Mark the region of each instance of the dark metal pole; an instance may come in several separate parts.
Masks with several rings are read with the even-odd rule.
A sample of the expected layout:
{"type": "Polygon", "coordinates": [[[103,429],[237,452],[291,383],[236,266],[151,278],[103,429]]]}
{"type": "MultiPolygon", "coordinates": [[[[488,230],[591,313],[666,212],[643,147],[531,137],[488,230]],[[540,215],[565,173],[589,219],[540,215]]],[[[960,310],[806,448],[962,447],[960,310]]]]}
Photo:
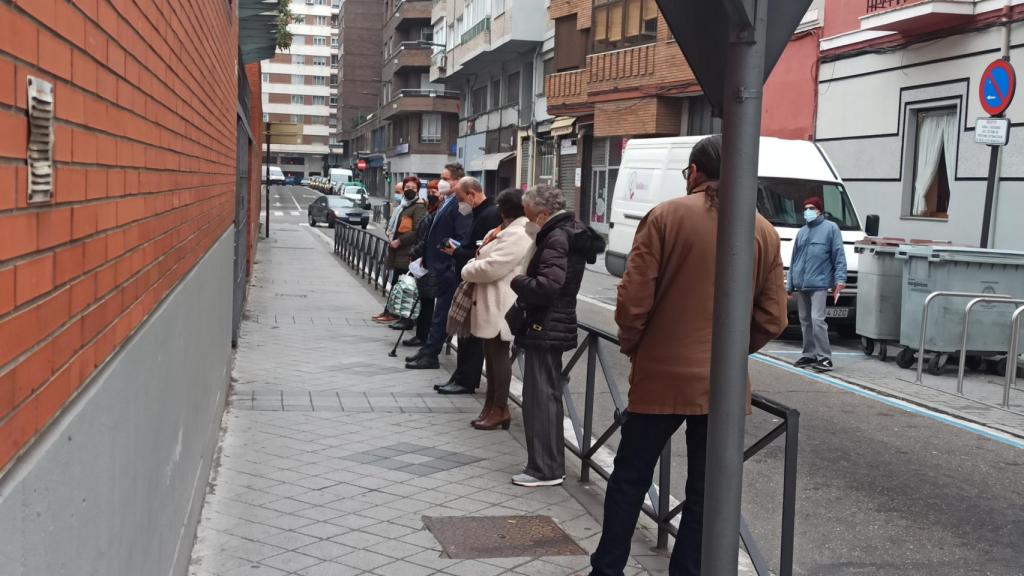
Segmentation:
{"type": "Polygon", "coordinates": [[[990,242],[990,231],[992,219],[992,209],[994,201],[996,187],[997,169],[999,162],[1000,146],[990,146],[990,159],[988,172],[983,217],[980,245],[981,248],[989,248],[990,242]]]}
{"type": "Polygon", "coordinates": [[[657,511],[658,518],[657,549],[667,549],[669,532],[668,528],[670,509],[672,455],[671,436],[663,448],[659,461],[659,477],[657,511]]]}
{"type": "Polygon", "coordinates": [[[583,430],[582,443],[580,447],[583,457],[580,482],[590,482],[590,463],[592,459],[589,455],[592,443],[594,405],[595,397],[595,388],[596,370],[598,361],[597,348],[600,344],[597,336],[592,334],[587,339],[587,365],[583,430]]]}
{"type": "Polygon", "coordinates": [[[702,574],[709,576],[736,576],[738,567],[737,554],[739,544],[750,317],[752,308],[753,248],[759,142],[764,74],[767,1],[761,0],[757,3],[753,29],[732,27],[727,55],[724,89],[722,170],[717,234],[714,318],[712,343],[710,412],[702,550],[702,574]]]}
{"type": "Polygon", "coordinates": [[[266,142],[265,180],[266,183],[265,206],[265,237],[269,239],[270,233],[270,186],[269,171],[271,160],[271,123],[267,122],[265,134],[266,142]]]}
{"type": "Polygon", "coordinates": [[[785,451],[782,512],[781,541],[779,569],[779,576],[792,576],[793,568],[797,474],[798,443],[799,433],[799,412],[795,410],[789,410],[786,417],[785,451]]]}

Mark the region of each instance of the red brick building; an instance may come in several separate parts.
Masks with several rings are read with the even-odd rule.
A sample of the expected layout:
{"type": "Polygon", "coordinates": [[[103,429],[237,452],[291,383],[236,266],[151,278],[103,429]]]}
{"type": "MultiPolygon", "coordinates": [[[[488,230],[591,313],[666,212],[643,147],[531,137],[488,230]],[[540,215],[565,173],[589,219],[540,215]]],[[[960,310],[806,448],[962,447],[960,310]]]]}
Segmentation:
{"type": "Polygon", "coordinates": [[[17,535],[0,546],[0,558],[13,558],[11,548],[26,555],[14,574],[52,574],[91,547],[138,545],[150,563],[143,567],[112,556],[84,564],[89,572],[112,574],[165,573],[182,560],[174,552],[179,539],[192,539],[196,477],[208,468],[225,390],[233,325],[239,316],[258,227],[261,114],[259,64],[243,66],[273,51],[276,6],[245,0],[34,0],[0,3],[0,484],[0,533],[17,535]],[[166,509],[141,501],[146,493],[166,495],[166,509]],[[139,535],[162,530],[175,537],[158,543],[139,535]],[[44,494],[54,507],[35,520],[29,511],[45,509],[44,494]],[[57,553],[67,543],[72,532],[79,545],[57,553]],[[8,522],[20,523],[16,532],[6,531],[8,522]],[[125,514],[134,506],[145,514],[125,514]]]}

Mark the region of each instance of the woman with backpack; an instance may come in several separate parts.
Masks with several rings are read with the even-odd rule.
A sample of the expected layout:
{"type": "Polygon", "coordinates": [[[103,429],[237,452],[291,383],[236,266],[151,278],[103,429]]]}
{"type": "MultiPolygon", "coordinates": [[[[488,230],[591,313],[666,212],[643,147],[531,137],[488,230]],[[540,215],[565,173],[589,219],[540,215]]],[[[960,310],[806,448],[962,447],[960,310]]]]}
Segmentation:
{"type": "Polygon", "coordinates": [[[562,373],[562,353],[577,347],[576,301],[587,261],[596,261],[596,254],[603,251],[604,245],[600,236],[577,220],[571,212],[565,210],[566,203],[561,190],[549,185],[539,185],[528,190],[523,196],[527,232],[535,236],[536,249],[524,273],[512,279],[511,288],[518,297],[507,317],[515,336],[515,345],[526,353],[523,382],[523,413],[528,462],[522,473],[512,477],[513,484],[530,487],[560,485],[565,477],[562,392],[564,384],[562,373]]]}

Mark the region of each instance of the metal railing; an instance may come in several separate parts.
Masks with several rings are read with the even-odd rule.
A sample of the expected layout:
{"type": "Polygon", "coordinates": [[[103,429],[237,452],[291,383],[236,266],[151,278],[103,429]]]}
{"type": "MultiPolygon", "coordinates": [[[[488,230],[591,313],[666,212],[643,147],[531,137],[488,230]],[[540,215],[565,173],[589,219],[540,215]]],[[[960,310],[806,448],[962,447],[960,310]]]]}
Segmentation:
{"type": "Polygon", "coordinates": [[[491,28],[491,21],[490,17],[485,17],[461,34],[460,39],[461,45],[466,43],[483,32],[489,32],[491,28]]]}
{"type": "Polygon", "coordinates": [[[867,0],[867,12],[869,13],[884,10],[906,4],[911,2],[914,0],[867,0]]]}
{"type": "Polygon", "coordinates": [[[456,91],[429,89],[401,89],[396,97],[396,98],[407,97],[428,97],[451,98],[460,98],[460,93],[456,91]]]}
{"type": "MultiPolygon", "coordinates": [[[[1012,296],[1000,294],[988,294],[967,292],[945,291],[938,291],[932,293],[927,296],[923,305],[922,319],[920,329],[916,375],[915,384],[923,385],[923,372],[925,352],[926,336],[928,325],[928,313],[932,302],[939,298],[981,298],[1004,299],[1012,298],[1012,296]]],[[[964,354],[963,349],[960,354],[964,354]]]]}
{"type": "MultiPolygon", "coordinates": [[[[586,376],[582,411],[576,404],[568,385],[563,386],[563,399],[572,428],[572,440],[566,439],[566,449],[582,462],[580,482],[590,482],[592,471],[607,481],[611,474],[608,442],[621,427],[626,407],[605,348],[608,344],[618,350],[619,340],[614,334],[580,322],[578,329],[584,333],[583,340],[563,368],[562,375],[567,384],[573,370],[581,359],[586,356],[586,376]],[[595,427],[594,418],[598,368],[601,372],[614,407],[612,422],[605,427],[595,427]]],[[[784,435],[784,445],[781,527],[778,576],[792,576],[793,570],[799,420],[799,411],[756,393],[752,397],[752,407],[781,421],[744,451],[745,462],[784,435]]],[[[362,278],[386,295],[391,272],[385,265],[387,243],[385,239],[366,230],[339,222],[335,228],[334,252],[362,278]]],[[[650,487],[642,512],[657,523],[657,546],[666,549],[669,535],[676,536],[677,529],[674,522],[682,511],[682,503],[671,495],[672,473],[672,439],[666,443],[659,460],[659,480],[650,487]]],[[[741,518],[741,540],[759,576],[771,575],[767,561],[759,548],[745,519],[741,518]]],[[[522,374],[522,350],[513,349],[513,359],[522,374]]],[[[449,344],[449,351],[455,347],[449,344]]]]}
{"type": "MultiPolygon", "coordinates": [[[[963,390],[967,357],[968,353],[968,334],[971,314],[975,306],[981,303],[1006,304],[1020,305],[1024,304],[1024,300],[999,297],[980,297],[972,300],[966,305],[963,325],[962,330],[962,336],[958,366],[958,377],[956,390],[958,395],[963,395],[963,390]]],[[[1008,358],[1015,358],[1016,355],[1008,352],[1008,358]]],[[[1008,348],[1010,352],[1014,348],[1008,348]]]]}
{"type": "Polygon", "coordinates": [[[1015,386],[1017,375],[1017,363],[1019,348],[1020,331],[1022,318],[1024,314],[1024,306],[1020,306],[1014,311],[1011,317],[1011,330],[1008,347],[1005,380],[1002,402],[1002,408],[1009,408],[1011,388],[1015,386]]]}

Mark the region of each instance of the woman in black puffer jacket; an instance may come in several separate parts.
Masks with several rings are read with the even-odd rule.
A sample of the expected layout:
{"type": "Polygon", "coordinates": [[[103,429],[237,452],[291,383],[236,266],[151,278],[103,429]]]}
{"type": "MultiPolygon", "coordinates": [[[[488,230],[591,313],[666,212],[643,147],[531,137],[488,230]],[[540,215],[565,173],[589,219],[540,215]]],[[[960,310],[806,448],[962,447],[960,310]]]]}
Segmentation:
{"type": "Polygon", "coordinates": [[[548,486],[561,484],[565,475],[563,435],[562,376],[562,354],[578,346],[576,300],[589,254],[595,249],[590,231],[565,209],[565,200],[562,192],[553,186],[540,185],[528,190],[523,197],[524,210],[531,223],[528,227],[536,236],[536,250],[529,262],[526,273],[513,279],[511,286],[517,297],[517,307],[526,319],[515,338],[515,345],[525,351],[523,398],[523,413],[528,462],[522,474],[513,477],[513,483],[523,486],[548,486]]]}

